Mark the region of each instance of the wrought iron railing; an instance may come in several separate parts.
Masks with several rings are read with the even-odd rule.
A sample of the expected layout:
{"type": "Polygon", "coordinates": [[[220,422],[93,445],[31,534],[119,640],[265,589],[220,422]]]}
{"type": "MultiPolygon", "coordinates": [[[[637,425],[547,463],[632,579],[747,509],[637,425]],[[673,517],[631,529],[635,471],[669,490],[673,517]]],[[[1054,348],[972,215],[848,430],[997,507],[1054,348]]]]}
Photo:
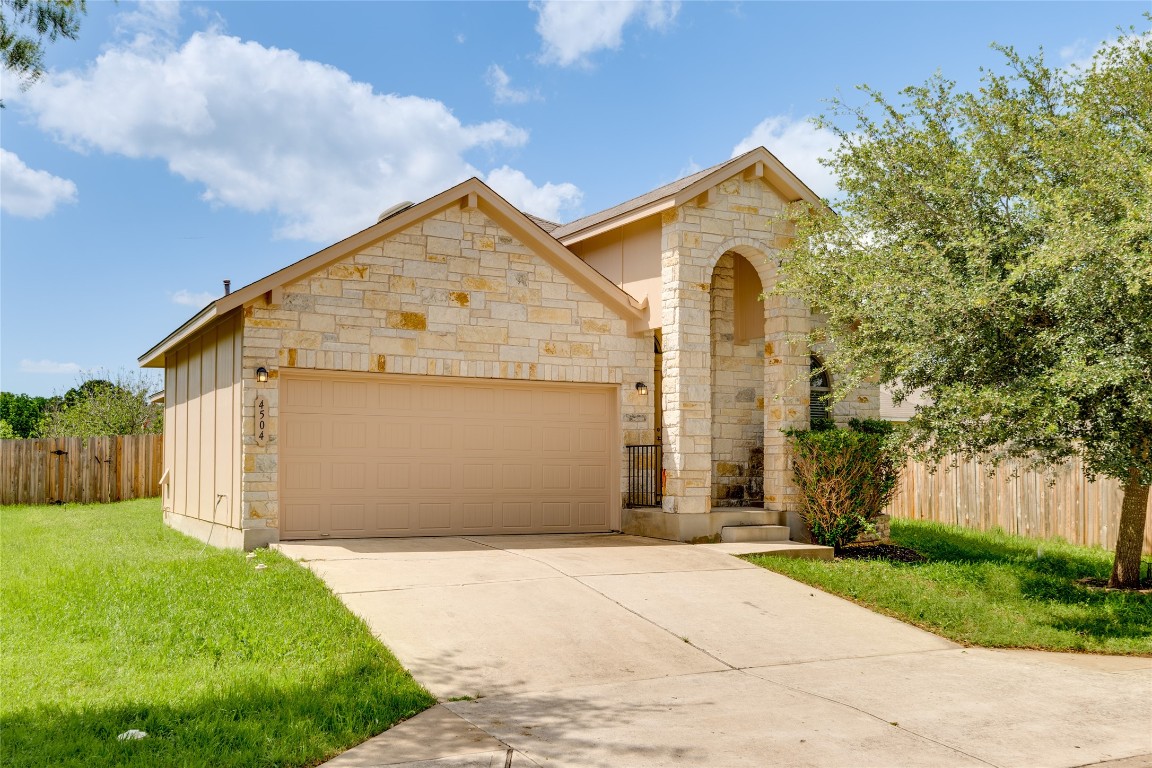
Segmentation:
{"type": "Polygon", "coordinates": [[[658,507],[662,505],[663,484],[662,447],[659,443],[651,445],[627,445],[627,490],[625,504],[629,507],[658,507]]]}

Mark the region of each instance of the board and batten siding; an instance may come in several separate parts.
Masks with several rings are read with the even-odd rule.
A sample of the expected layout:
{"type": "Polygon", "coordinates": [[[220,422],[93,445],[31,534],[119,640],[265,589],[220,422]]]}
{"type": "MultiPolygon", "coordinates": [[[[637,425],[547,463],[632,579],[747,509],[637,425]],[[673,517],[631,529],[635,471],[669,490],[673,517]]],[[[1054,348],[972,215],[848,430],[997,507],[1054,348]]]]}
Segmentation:
{"type": "Polygon", "coordinates": [[[242,324],[239,312],[235,312],[166,356],[165,393],[164,463],[167,474],[162,496],[166,519],[173,527],[204,539],[220,525],[215,543],[225,546],[241,546],[237,536],[241,518],[241,485],[242,463],[240,414],[242,410],[242,324]]]}

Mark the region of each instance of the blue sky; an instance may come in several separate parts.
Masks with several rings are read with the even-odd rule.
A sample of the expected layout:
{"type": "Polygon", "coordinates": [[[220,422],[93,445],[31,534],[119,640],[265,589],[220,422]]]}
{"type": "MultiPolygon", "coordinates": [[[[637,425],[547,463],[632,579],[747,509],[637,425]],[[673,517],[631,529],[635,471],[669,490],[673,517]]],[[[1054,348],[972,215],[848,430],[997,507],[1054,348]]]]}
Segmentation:
{"type": "Polygon", "coordinates": [[[1145,3],[902,3],[544,2],[527,3],[239,2],[215,3],[91,3],[78,41],[60,41],[48,50],[49,75],[24,93],[5,75],[0,145],[0,388],[47,395],[73,385],[83,370],[133,368],[137,357],[221,292],[222,278],[242,286],[371,224],[380,211],[401,200],[418,201],[475,174],[527,211],[567,222],[763,143],[820,193],[833,196],[836,185],[815,161],[831,140],[805,121],[825,108],[822,100],[865,83],[891,94],[940,70],[966,88],[977,85],[980,66],[999,66],[994,41],[1031,53],[1042,47],[1055,64],[1083,61],[1120,26],[1145,26],[1145,3]]]}

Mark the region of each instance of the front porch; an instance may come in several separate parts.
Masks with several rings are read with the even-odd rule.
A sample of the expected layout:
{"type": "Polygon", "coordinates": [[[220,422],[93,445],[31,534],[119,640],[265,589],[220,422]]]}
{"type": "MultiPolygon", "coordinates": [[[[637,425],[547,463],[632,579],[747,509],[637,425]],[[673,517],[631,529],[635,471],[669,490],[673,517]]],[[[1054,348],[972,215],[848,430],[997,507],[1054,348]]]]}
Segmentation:
{"type": "MultiPolygon", "coordinates": [[[[627,485],[621,526],[626,533],[690,542],[808,540],[808,532],[798,514],[797,494],[792,481],[784,430],[810,426],[812,392],[808,378],[813,358],[804,338],[811,324],[811,311],[800,303],[764,292],[775,285],[777,260],[763,244],[731,239],[719,245],[715,258],[694,266],[690,258],[700,250],[675,248],[675,281],[665,281],[664,327],[656,335],[656,445],[627,447],[627,485]]],[[[832,415],[842,421],[876,405],[862,393],[855,403],[839,403],[832,415]]]]}

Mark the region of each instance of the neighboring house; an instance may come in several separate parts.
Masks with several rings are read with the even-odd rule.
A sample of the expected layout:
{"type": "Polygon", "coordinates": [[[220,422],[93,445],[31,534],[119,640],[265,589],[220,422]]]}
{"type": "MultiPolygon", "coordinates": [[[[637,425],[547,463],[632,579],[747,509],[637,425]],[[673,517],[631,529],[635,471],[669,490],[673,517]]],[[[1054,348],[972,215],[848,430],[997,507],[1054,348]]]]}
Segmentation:
{"type": "MultiPolygon", "coordinates": [[[[387,216],[373,226],[212,303],[141,357],[141,365],[165,369],[165,518],[171,526],[219,545],[250,548],[281,539],[621,530],[683,541],[716,540],[725,525],[773,523],[797,508],[781,430],[808,425],[810,352],[796,340],[813,322],[809,308],[794,300],[760,294],[775,285],[778,254],[791,232],[784,210],[791,201],[821,202],[767,150],[760,148],[599,213],[562,226],[523,214],[476,178],[387,216]]],[[[878,392],[868,389],[837,405],[835,417],[877,416],[878,392]]]]}

